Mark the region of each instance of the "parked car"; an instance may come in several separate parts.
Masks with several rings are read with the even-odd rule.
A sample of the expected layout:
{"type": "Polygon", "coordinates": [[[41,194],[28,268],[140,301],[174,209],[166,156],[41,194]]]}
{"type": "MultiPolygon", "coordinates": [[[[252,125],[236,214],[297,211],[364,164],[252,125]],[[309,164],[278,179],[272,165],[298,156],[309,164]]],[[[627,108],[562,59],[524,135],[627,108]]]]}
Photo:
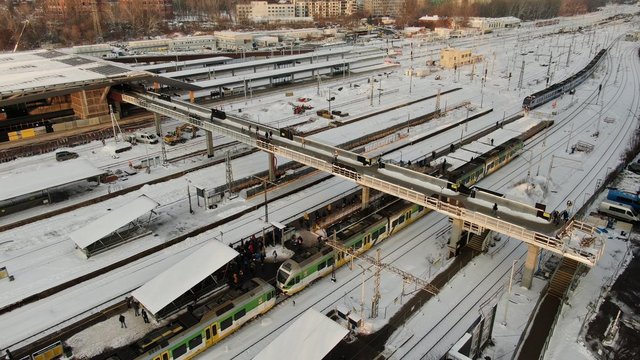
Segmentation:
{"type": "Polygon", "coordinates": [[[135,138],[137,142],[144,143],[155,144],[159,142],[158,137],[154,134],[152,134],[144,132],[136,132],[135,134],[135,138]]]}
{"type": "Polygon", "coordinates": [[[60,151],[56,153],[56,160],[59,161],[64,161],[77,158],[80,156],[77,153],[68,151],[60,151]]]}

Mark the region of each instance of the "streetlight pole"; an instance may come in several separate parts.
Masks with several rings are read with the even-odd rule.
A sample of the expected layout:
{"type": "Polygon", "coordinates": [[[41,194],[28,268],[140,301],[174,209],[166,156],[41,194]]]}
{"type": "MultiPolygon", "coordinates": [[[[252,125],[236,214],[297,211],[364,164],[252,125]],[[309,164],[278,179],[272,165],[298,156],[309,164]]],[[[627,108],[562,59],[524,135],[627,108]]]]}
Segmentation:
{"type": "Polygon", "coordinates": [[[191,181],[187,179],[187,193],[188,197],[189,207],[190,214],[194,214],[193,208],[192,207],[192,203],[190,193],[190,185],[191,181]]]}

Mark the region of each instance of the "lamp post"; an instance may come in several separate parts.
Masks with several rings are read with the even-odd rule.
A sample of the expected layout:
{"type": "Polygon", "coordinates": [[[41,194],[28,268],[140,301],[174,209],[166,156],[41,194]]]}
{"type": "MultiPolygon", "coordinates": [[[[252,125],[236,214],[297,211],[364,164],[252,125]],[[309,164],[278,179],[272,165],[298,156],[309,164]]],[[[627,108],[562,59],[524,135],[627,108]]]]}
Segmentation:
{"type": "Polygon", "coordinates": [[[329,106],[329,112],[331,115],[331,101],[334,101],[335,99],[335,97],[330,97],[327,99],[329,106]]]}
{"type": "Polygon", "coordinates": [[[268,211],[268,207],[267,188],[267,182],[275,186],[276,184],[267,180],[266,178],[261,178],[254,175],[250,175],[252,177],[263,182],[264,195],[265,215],[265,222],[269,224],[268,211]]]}
{"type": "Polygon", "coordinates": [[[194,212],[192,206],[191,198],[190,193],[190,185],[191,181],[189,179],[185,179],[187,180],[187,193],[188,197],[189,207],[190,214],[194,214],[194,212]]]}

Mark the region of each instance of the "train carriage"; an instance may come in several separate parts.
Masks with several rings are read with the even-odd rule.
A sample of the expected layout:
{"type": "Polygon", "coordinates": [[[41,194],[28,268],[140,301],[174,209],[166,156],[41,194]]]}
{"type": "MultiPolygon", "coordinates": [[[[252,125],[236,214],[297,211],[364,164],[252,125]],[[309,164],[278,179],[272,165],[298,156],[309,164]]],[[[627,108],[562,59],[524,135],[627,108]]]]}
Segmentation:
{"type": "MultiPolygon", "coordinates": [[[[357,254],[365,252],[376,243],[385,239],[414,221],[427,212],[424,207],[409,203],[403,200],[397,200],[393,204],[381,209],[356,223],[349,224],[336,234],[337,240],[357,254]]],[[[351,260],[351,256],[337,251],[327,245],[318,250],[310,248],[304,249],[293,257],[282,264],[277,272],[277,286],[284,294],[291,295],[303,289],[317,279],[326,275],[351,260]]]]}
{"type": "Polygon", "coordinates": [[[275,288],[260,278],[253,278],[243,284],[240,290],[229,290],[228,296],[224,296],[217,299],[217,306],[205,306],[194,310],[194,314],[186,313],[173,324],[167,326],[156,333],[150,333],[137,343],[138,351],[146,352],[135,359],[165,360],[190,359],[221,340],[238,329],[245,323],[257,316],[266,312],[275,305],[275,288]],[[191,322],[193,325],[184,330],[191,322]],[[235,297],[239,291],[243,294],[235,297]],[[199,322],[197,316],[203,316],[199,322]],[[177,336],[173,335],[178,332],[182,333],[177,336]],[[167,341],[166,337],[172,337],[167,341]]]}
{"type": "Polygon", "coordinates": [[[588,78],[595,70],[601,59],[605,56],[607,51],[606,49],[602,49],[598,53],[589,63],[589,64],[575,74],[566,79],[547,88],[525,97],[523,101],[523,109],[530,110],[550,101],[574,89],[588,78]]]}

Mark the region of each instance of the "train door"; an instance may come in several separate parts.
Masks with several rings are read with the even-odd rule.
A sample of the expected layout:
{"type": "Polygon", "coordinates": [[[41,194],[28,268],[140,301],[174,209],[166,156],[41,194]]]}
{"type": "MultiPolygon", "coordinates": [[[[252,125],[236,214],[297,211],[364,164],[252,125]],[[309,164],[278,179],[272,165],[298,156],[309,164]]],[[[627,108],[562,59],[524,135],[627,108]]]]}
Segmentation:
{"type": "Polygon", "coordinates": [[[371,240],[371,233],[364,235],[364,245],[366,246],[370,244],[371,240]]]}
{"type": "Polygon", "coordinates": [[[153,358],[155,359],[152,360],[169,360],[169,355],[168,351],[163,353],[159,356],[153,358]]]}
{"type": "Polygon", "coordinates": [[[208,347],[212,345],[216,342],[217,342],[217,326],[218,325],[214,324],[212,326],[205,329],[206,346],[208,347]]]}

